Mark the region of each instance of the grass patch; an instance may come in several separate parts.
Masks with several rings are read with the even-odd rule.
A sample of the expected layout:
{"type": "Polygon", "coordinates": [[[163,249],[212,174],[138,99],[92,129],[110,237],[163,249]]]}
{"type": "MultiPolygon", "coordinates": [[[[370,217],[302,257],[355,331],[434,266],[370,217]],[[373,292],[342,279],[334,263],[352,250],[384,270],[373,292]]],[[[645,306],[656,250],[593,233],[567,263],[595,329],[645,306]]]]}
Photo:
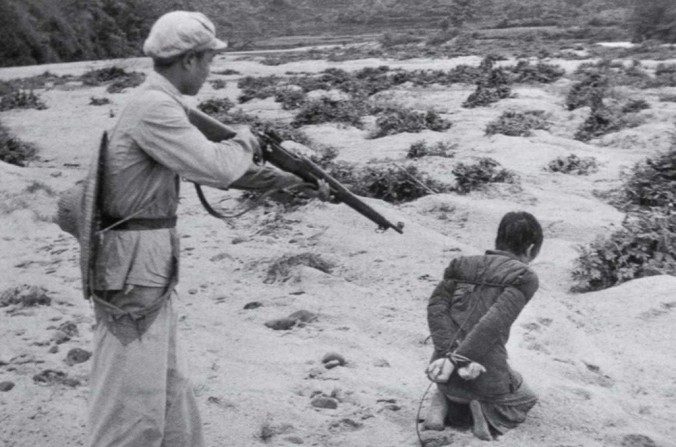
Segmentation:
{"type": "Polygon", "coordinates": [[[32,91],[17,90],[0,97],[0,111],[5,111],[15,109],[32,109],[43,110],[47,108],[46,104],[42,101],[40,97],[32,91]]]}
{"type": "Polygon", "coordinates": [[[85,86],[99,86],[107,83],[111,83],[107,88],[107,93],[119,93],[128,88],[133,88],[138,86],[144,82],[146,77],[145,73],[135,72],[128,72],[122,68],[116,66],[112,66],[99,69],[91,70],[78,77],[85,86]]]}
{"type": "Polygon", "coordinates": [[[428,156],[437,156],[450,158],[454,156],[453,151],[457,148],[457,144],[443,141],[440,141],[434,144],[429,144],[423,140],[421,140],[412,144],[409,148],[406,157],[410,159],[416,159],[428,156]]]}
{"type": "Polygon", "coordinates": [[[226,113],[233,107],[234,107],[234,103],[227,98],[213,98],[200,102],[197,107],[203,112],[212,116],[219,116],[226,113]]]}
{"type": "Polygon", "coordinates": [[[588,175],[598,171],[598,165],[596,159],[593,157],[579,157],[573,153],[565,157],[559,157],[549,162],[546,168],[547,171],[578,175],[588,175]]]}
{"type": "Polygon", "coordinates": [[[11,135],[7,129],[0,124],[0,161],[1,161],[23,167],[28,165],[30,161],[34,160],[36,157],[37,150],[35,146],[29,143],[26,143],[11,135]]]}
{"type": "Polygon", "coordinates": [[[368,106],[362,101],[358,100],[336,100],[326,97],[322,97],[304,103],[294,118],[291,124],[296,127],[308,124],[317,124],[329,122],[339,122],[351,125],[359,128],[362,126],[361,117],[367,113],[368,106]]]}
{"type": "Polygon", "coordinates": [[[515,66],[507,68],[511,74],[511,82],[520,83],[552,83],[558,80],[565,74],[565,70],[559,66],[542,62],[538,62],[537,64],[531,64],[529,61],[521,60],[515,66]]]}
{"type": "Polygon", "coordinates": [[[472,108],[489,105],[507,97],[511,96],[511,89],[507,75],[501,68],[490,68],[487,73],[478,81],[476,89],[461,106],[465,108],[472,108]]]}
{"type": "Polygon", "coordinates": [[[669,151],[636,164],[633,168],[632,172],[626,181],[623,188],[623,208],[630,209],[636,207],[647,209],[656,207],[663,208],[673,207],[676,202],[676,145],[669,151]]]}
{"type": "Polygon", "coordinates": [[[91,96],[90,99],[89,105],[98,106],[100,106],[110,104],[110,99],[105,97],[99,97],[91,96]]]}
{"type": "Polygon", "coordinates": [[[465,194],[478,189],[489,183],[512,183],[516,180],[516,176],[513,172],[503,168],[500,163],[491,158],[485,157],[480,159],[474,164],[459,163],[453,168],[452,173],[454,175],[456,182],[455,190],[461,194],[465,194]]]}
{"type": "Polygon", "coordinates": [[[551,124],[547,119],[544,111],[527,111],[523,112],[511,111],[505,111],[500,117],[488,124],[485,130],[486,135],[502,134],[510,136],[532,136],[532,130],[539,129],[548,130],[551,124]]]}
{"type": "Polygon", "coordinates": [[[376,122],[376,128],[369,136],[369,138],[379,138],[385,136],[406,132],[417,133],[427,129],[441,132],[451,128],[451,123],[447,120],[443,119],[438,113],[432,110],[425,112],[418,112],[410,109],[402,108],[389,108],[379,113],[376,122]]]}

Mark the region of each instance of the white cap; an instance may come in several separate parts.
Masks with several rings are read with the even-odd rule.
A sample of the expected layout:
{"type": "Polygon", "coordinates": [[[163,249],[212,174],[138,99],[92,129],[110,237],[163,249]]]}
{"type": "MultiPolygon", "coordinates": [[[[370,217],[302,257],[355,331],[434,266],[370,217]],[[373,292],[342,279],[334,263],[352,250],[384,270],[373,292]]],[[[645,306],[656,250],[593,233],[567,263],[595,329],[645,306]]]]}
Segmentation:
{"type": "Polygon", "coordinates": [[[203,14],[198,12],[174,11],[162,15],[153,25],[143,47],[144,54],[153,58],[169,58],[193,50],[200,51],[209,49],[217,51],[227,48],[227,43],[215,37],[215,25],[203,14]]]}

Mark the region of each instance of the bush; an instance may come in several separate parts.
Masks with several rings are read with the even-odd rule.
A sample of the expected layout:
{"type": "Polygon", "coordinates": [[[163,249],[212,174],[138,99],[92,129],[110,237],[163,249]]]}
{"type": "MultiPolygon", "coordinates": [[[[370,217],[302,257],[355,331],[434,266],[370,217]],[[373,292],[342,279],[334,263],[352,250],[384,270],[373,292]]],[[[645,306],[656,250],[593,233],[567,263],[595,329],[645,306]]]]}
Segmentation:
{"type": "Polygon", "coordinates": [[[303,91],[287,87],[277,88],[274,95],[275,97],[275,101],[281,104],[283,110],[287,110],[296,109],[302,106],[306,100],[306,96],[303,91]]]}
{"type": "Polygon", "coordinates": [[[99,106],[104,105],[110,104],[110,100],[108,98],[104,97],[97,97],[91,96],[90,99],[89,105],[99,106]]]}
{"type": "Polygon", "coordinates": [[[626,126],[626,122],[621,112],[612,109],[600,103],[600,104],[593,105],[589,116],[580,127],[574,136],[576,140],[587,142],[587,141],[618,130],[626,126]]]}
{"type": "Polygon", "coordinates": [[[361,118],[366,112],[366,106],[363,102],[356,100],[336,100],[326,97],[321,98],[305,102],[291,124],[296,127],[307,124],[316,124],[328,122],[340,122],[349,124],[357,127],[361,127],[361,118]]]}
{"type": "Polygon", "coordinates": [[[361,195],[381,199],[391,203],[398,203],[411,201],[430,194],[430,190],[437,192],[449,190],[448,186],[435,181],[412,165],[404,167],[391,166],[365,166],[357,175],[351,186],[354,193],[361,195]]]}
{"type": "Polygon", "coordinates": [[[275,91],[276,86],[281,80],[279,77],[272,75],[271,76],[259,77],[247,76],[238,80],[238,86],[242,91],[242,93],[237,100],[241,103],[245,103],[255,98],[263,99],[273,95],[275,91]]]}
{"type": "Polygon", "coordinates": [[[458,146],[449,142],[439,141],[433,145],[429,145],[423,140],[414,143],[410,146],[406,157],[410,159],[415,159],[427,156],[453,157],[454,156],[453,152],[458,146]]]}
{"type": "Polygon", "coordinates": [[[487,105],[508,97],[511,95],[511,89],[506,75],[502,69],[498,68],[496,69],[491,69],[485,77],[478,81],[476,90],[472,93],[462,105],[462,107],[471,108],[487,105]]]}
{"type": "Polygon", "coordinates": [[[120,93],[127,88],[133,88],[138,86],[142,84],[145,80],[146,75],[142,73],[136,72],[132,72],[121,78],[115,80],[107,87],[106,91],[112,94],[116,93],[120,93]]]}
{"type": "Polygon", "coordinates": [[[587,247],[579,247],[580,256],[576,260],[572,275],[575,283],[572,290],[580,292],[598,290],[613,286],[632,279],[660,274],[676,275],[676,260],[673,249],[675,244],[676,220],[670,215],[657,212],[649,212],[633,216],[628,216],[622,224],[622,228],[605,237],[599,237],[587,247]]]}
{"type": "Polygon", "coordinates": [[[623,106],[622,111],[624,113],[633,113],[650,108],[650,106],[646,100],[642,99],[631,99],[623,106]]]}
{"type": "Polygon", "coordinates": [[[203,101],[198,104],[197,108],[203,112],[210,115],[215,116],[219,116],[228,112],[234,105],[230,99],[226,98],[214,98],[203,101]]]}
{"type": "Polygon", "coordinates": [[[653,88],[668,87],[676,87],[676,64],[664,64],[660,63],[656,68],[655,73],[655,78],[650,80],[646,86],[653,88]]]}
{"type": "Polygon", "coordinates": [[[404,132],[418,133],[426,129],[437,131],[445,131],[451,127],[451,123],[443,118],[436,112],[430,110],[424,113],[402,108],[396,109],[388,109],[380,113],[376,121],[376,129],[368,136],[372,139],[404,132]]]}
{"type": "Polygon", "coordinates": [[[642,208],[660,207],[664,208],[673,207],[676,202],[676,144],[670,151],[636,164],[633,168],[632,173],[624,185],[623,192],[625,206],[629,208],[636,206],[642,208]]]}
{"type": "Polygon", "coordinates": [[[4,126],[0,125],[0,161],[19,166],[26,166],[30,161],[34,159],[37,152],[36,148],[32,144],[26,143],[11,135],[4,126]]]}
{"type": "Polygon", "coordinates": [[[510,111],[506,111],[497,119],[488,123],[485,131],[486,135],[502,134],[510,136],[530,136],[533,129],[548,129],[550,125],[546,118],[544,111],[528,111],[522,112],[510,111]]]}
{"type": "Polygon", "coordinates": [[[590,106],[595,97],[601,98],[605,96],[608,86],[608,76],[597,71],[593,71],[584,75],[583,79],[579,82],[575,83],[567,95],[565,102],[566,108],[570,111],[586,106],[590,106]]]}
{"type": "Polygon", "coordinates": [[[463,194],[480,188],[487,183],[513,183],[516,179],[516,175],[512,172],[505,169],[496,161],[490,158],[485,157],[480,159],[477,163],[473,164],[458,163],[453,169],[452,172],[456,180],[456,191],[463,194]]]}
{"type": "Polygon", "coordinates": [[[46,104],[40,99],[40,97],[31,91],[28,92],[20,90],[4,95],[0,100],[0,111],[4,111],[14,109],[27,109],[34,108],[32,109],[42,110],[47,108],[46,104]]]}
{"type": "Polygon", "coordinates": [[[546,170],[553,172],[558,172],[568,174],[583,175],[587,175],[598,171],[598,165],[594,157],[579,157],[575,154],[571,154],[566,157],[559,157],[553,160],[547,165],[546,170]]]}
{"type": "Polygon", "coordinates": [[[565,73],[565,70],[559,66],[540,62],[534,66],[527,61],[522,60],[517,63],[517,65],[509,68],[510,72],[513,74],[512,78],[512,82],[521,83],[537,82],[540,83],[551,83],[556,81],[562,77],[565,73]]]}
{"type": "Polygon", "coordinates": [[[98,86],[109,82],[113,82],[107,88],[108,93],[121,93],[124,89],[135,87],[143,83],[146,77],[145,73],[135,72],[128,72],[121,68],[116,66],[106,67],[106,68],[91,70],[85,73],[79,78],[85,86],[98,86]]]}

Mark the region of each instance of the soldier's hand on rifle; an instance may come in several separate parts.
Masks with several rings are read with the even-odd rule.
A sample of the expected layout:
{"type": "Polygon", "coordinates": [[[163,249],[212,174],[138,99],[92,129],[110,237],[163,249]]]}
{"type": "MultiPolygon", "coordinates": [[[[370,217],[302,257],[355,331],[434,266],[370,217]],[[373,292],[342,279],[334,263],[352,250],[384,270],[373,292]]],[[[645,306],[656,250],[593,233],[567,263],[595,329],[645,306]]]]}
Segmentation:
{"type": "Polygon", "coordinates": [[[436,360],[430,363],[426,369],[426,373],[430,381],[439,383],[443,383],[447,382],[451,375],[454,369],[454,365],[447,357],[443,357],[436,360]]]}
{"type": "Polygon", "coordinates": [[[239,129],[233,140],[238,142],[243,147],[245,151],[249,152],[254,160],[261,159],[262,155],[262,150],[259,139],[247,128],[239,129]]]}

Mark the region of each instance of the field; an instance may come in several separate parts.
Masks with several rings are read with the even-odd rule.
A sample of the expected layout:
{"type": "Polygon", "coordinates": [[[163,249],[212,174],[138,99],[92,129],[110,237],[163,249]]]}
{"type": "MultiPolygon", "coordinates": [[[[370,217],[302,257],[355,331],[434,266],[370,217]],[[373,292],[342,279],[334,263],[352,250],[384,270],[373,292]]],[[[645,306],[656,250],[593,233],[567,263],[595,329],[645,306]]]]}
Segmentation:
{"type": "MultiPolygon", "coordinates": [[[[676,358],[673,354],[676,298],[676,279],[668,274],[641,278],[599,291],[573,294],[571,273],[580,247],[621,227],[625,214],[607,199],[620,187],[635,164],[673,148],[676,84],[615,83],[606,91],[605,104],[612,112],[642,98],[649,107],[627,109],[616,128],[584,128],[593,111],[588,104],[568,111],[567,95],[580,78],[579,65],[595,61],[593,52],[583,52],[572,58],[527,59],[532,66],[542,62],[563,70],[546,82],[516,79],[515,58],[496,61],[493,67],[507,71],[509,91],[491,103],[463,107],[477,87],[471,82],[446,82],[439,72],[479,69],[482,57],[381,59],[370,57],[340,60],[294,57],[273,65],[263,63],[270,55],[228,53],[215,61],[210,79],[193,103],[228,98],[244,121],[295,122],[317,157],[332,150],[331,170],[343,164],[356,171],[391,169],[389,178],[400,178],[396,166],[409,169],[439,192],[408,200],[407,191],[386,202],[373,192],[364,200],[390,219],[405,223],[404,234],[376,232],[373,224],[343,205],[312,201],[298,205],[267,202],[239,218],[223,223],[205,214],[188,183],[183,185],[179,219],[182,250],[182,277],[179,285],[180,337],[202,413],[208,445],[221,446],[416,446],[415,420],[418,403],[428,383],[423,372],[433,349],[427,339],[426,302],[451,258],[492,248],[497,225],[504,212],[523,209],[537,216],[546,232],[542,253],[531,265],[540,277],[540,288],[513,327],[508,348],[511,362],[541,398],[524,425],[493,442],[498,446],[676,446],[676,358]],[[329,68],[364,74],[361,82],[306,91],[301,88],[329,68]],[[572,155],[594,159],[594,168],[581,175],[546,170],[551,161],[572,155]],[[246,77],[276,77],[270,95],[240,102],[246,77]],[[279,332],[264,324],[300,310],[316,313],[317,320],[279,332]],[[510,175],[487,182],[466,174],[486,158],[510,175]],[[435,117],[416,131],[399,132],[392,109],[412,111],[406,118],[417,124],[416,113],[435,117]],[[303,92],[300,105],[285,107],[274,99],[280,88],[303,92]],[[348,109],[316,109],[300,118],[304,106],[315,100],[332,106],[351,99],[348,109]],[[318,120],[319,112],[348,114],[358,108],[364,113],[347,121],[318,120]],[[346,365],[325,369],[321,358],[331,351],[345,356],[346,365]],[[337,409],[318,409],[309,402],[319,394],[335,399],[337,409]],[[411,159],[411,146],[422,142],[411,159]]],[[[91,350],[93,317],[91,306],[80,297],[77,242],[51,222],[58,194],[83,176],[102,131],[110,128],[135,88],[109,94],[108,83],[85,85],[80,76],[91,70],[114,66],[146,74],[151,68],[146,58],[0,69],[0,80],[9,81],[49,73],[63,77],[32,88],[47,108],[14,108],[0,112],[0,122],[13,134],[37,148],[38,158],[21,167],[0,162],[0,228],[0,293],[22,285],[43,287],[51,304],[25,307],[12,305],[0,310],[0,381],[16,385],[0,395],[0,440],[7,446],[85,446],[88,362],[63,363],[72,348],[91,350]],[[36,382],[33,377],[47,370],[61,371],[77,381],[36,382]]],[[[484,446],[467,431],[449,430],[423,433],[424,439],[438,438],[437,445],[484,446]]],[[[238,192],[207,191],[211,200],[230,211],[243,207],[238,192]]],[[[641,68],[650,80],[676,57],[641,61],[641,68]]]]}

